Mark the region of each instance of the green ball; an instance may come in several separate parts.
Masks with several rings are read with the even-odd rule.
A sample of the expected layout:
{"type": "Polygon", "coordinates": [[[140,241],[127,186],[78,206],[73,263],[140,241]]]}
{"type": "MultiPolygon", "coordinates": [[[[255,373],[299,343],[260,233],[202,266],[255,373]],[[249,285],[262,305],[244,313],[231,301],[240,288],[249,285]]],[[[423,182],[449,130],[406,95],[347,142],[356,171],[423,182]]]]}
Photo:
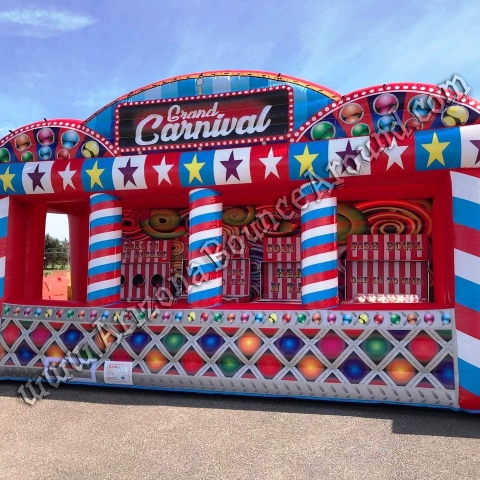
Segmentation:
{"type": "Polygon", "coordinates": [[[370,134],[370,130],[369,126],[363,123],[360,123],[355,125],[352,129],[352,136],[356,137],[361,136],[365,136],[370,134]]]}
{"type": "Polygon", "coordinates": [[[28,151],[25,151],[21,156],[22,163],[23,162],[32,162],[34,161],[34,157],[32,153],[28,151]]]}
{"type": "Polygon", "coordinates": [[[302,313],[297,316],[297,321],[300,323],[304,323],[306,322],[306,318],[307,318],[305,314],[302,313]]]}
{"type": "Polygon", "coordinates": [[[69,319],[73,317],[75,312],[73,311],[75,310],[68,310],[66,314],[67,318],[69,318],[69,319]]]}
{"type": "Polygon", "coordinates": [[[10,161],[10,154],[7,148],[0,148],[0,163],[9,163],[10,161]]]}
{"type": "Polygon", "coordinates": [[[4,306],[3,311],[4,314],[6,315],[10,313],[11,309],[9,306],[4,306]]]}
{"type": "Polygon", "coordinates": [[[226,353],[219,359],[217,363],[222,372],[225,376],[230,377],[234,375],[239,369],[241,365],[237,357],[232,353],[226,353]]]}
{"type": "Polygon", "coordinates": [[[168,350],[170,354],[175,355],[181,348],[184,344],[186,340],[185,336],[178,332],[173,332],[165,336],[162,340],[162,342],[167,350],[168,350]]]}
{"type": "Polygon", "coordinates": [[[213,317],[214,319],[214,321],[219,322],[222,320],[222,313],[215,313],[213,317]]]}
{"type": "Polygon", "coordinates": [[[369,337],[365,342],[363,346],[364,350],[373,361],[380,362],[388,354],[392,347],[390,343],[384,338],[374,337],[369,337]]]}
{"type": "Polygon", "coordinates": [[[400,315],[396,314],[392,314],[390,318],[391,323],[394,324],[399,324],[401,320],[401,319],[400,315]]]}
{"type": "Polygon", "coordinates": [[[138,316],[139,320],[144,320],[146,317],[146,313],[144,312],[139,312],[138,316]]]}
{"type": "Polygon", "coordinates": [[[313,140],[324,140],[331,139],[335,137],[335,128],[332,123],[324,121],[319,122],[313,126],[311,132],[311,136],[313,140]]]}

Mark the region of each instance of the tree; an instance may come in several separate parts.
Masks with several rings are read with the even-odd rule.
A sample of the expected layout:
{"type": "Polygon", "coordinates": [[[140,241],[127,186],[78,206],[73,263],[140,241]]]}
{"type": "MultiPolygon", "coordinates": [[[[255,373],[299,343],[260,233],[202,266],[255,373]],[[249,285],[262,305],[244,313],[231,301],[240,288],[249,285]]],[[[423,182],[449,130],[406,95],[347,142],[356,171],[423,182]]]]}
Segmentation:
{"type": "Polygon", "coordinates": [[[44,247],[44,268],[49,268],[54,269],[58,265],[64,268],[69,261],[69,256],[70,248],[69,241],[65,239],[62,241],[46,233],[44,247]]]}

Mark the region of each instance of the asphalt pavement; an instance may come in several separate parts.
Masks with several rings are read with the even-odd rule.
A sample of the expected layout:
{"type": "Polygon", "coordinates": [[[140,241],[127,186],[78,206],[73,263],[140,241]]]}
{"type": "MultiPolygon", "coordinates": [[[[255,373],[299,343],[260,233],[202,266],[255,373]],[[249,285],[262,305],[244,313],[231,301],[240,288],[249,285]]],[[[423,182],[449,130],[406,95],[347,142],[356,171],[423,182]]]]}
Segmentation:
{"type": "Polygon", "coordinates": [[[0,381],[0,479],[205,479],[419,479],[480,478],[480,417],[446,410],[394,406],[196,394],[68,385],[61,385],[46,398],[29,407],[17,396],[18,383],[0,381]]]}

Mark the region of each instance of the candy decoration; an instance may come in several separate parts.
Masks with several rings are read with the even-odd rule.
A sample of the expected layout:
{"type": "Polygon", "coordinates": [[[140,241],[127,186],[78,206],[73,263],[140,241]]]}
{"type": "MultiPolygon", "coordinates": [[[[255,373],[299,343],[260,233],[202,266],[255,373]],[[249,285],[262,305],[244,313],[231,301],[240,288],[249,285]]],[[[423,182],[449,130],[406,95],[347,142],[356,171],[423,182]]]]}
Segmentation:
{"type": "Polygon", "coordinates": [[[90,198],[90,229],[87,300],[92,305],[105,305],[120,301],[121,265],[122,241],[122,213],[121,202],[114,196],[103,194],[93,194],[90,198]]]}
{"type": "Polygon", "coordinates": [[[301,213],[302,277],[302,304],[310,308],[328,308],[338,304],[337,244],[336,239],[337,228],[336,223],[336,198],[328,197],[325,186],[317,183],[314,188],[310,182],[301,186],[301,193],[305,200],[301,213]]]}
{"type": "Polygon", "coordinates": [[[188,288],[188,302],[195,307],[205,308],[221,304],[222,298],[222,284],[223,280],[221,258],[220,254],[222,250],[222,203],[218,193],[209,189],[201,188],[190,191],[190,218],[189,255],[189,272],[191,283],[188,288]]]}

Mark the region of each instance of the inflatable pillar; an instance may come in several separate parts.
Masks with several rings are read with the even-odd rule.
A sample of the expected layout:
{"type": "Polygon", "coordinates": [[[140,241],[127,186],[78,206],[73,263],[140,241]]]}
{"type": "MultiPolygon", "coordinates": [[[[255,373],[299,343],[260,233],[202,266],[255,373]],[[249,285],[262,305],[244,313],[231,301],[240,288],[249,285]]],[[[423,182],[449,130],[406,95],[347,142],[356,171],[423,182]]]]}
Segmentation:
{"type": "Polygon", "coordinates": [[[90,209],[89,250],[87,300],[90,305],[105,305],[120,301],[121,275],[122,235],[122,212],[121,201],[114,196],[103,194],[95,194],[90,197],[90,209]]]}
{"type": "Polygon", "coordinates": [[[9,205],[10,201],[9,197],[0,199],[0,303],[3,299],[4,295],[5,267],[7,251],[7,243],[8,221],[9,205]]]}
{"type": "Polygon", "coordinates": [[[329,192],[322,183],[306,183],[301,188],[301,194],[304,201],[301,211],[301,261],[302,284],[302,304],[309,308],[329,308],[338,304],[337,228],[336,220],[337,202],[336,198],[330,196],[329,192]]]}
{"type": "Polygon", "coordinates": [[[223,206],[219,194],[211,189],[201,188],[191,191],[189,196],[190,200],[190,211],[189,222],[190,226],[189,247],[189,268],[190,284],[188,288],[188,302],[195,307],[212,307],[222,303],[222,285],[223,281],[222,262],[222,210],[223,206]]]}
{"type": "Polygon", "coordinates": [[[454,254],[455,284],[455,307],[456,337],[458,353],[459,397],[459,407],[468,410],[480,410],[480,179],[463,173],[451,172],[453,203],[453,216],[454,224],[453,233],[455,245],[454,254]]]}

